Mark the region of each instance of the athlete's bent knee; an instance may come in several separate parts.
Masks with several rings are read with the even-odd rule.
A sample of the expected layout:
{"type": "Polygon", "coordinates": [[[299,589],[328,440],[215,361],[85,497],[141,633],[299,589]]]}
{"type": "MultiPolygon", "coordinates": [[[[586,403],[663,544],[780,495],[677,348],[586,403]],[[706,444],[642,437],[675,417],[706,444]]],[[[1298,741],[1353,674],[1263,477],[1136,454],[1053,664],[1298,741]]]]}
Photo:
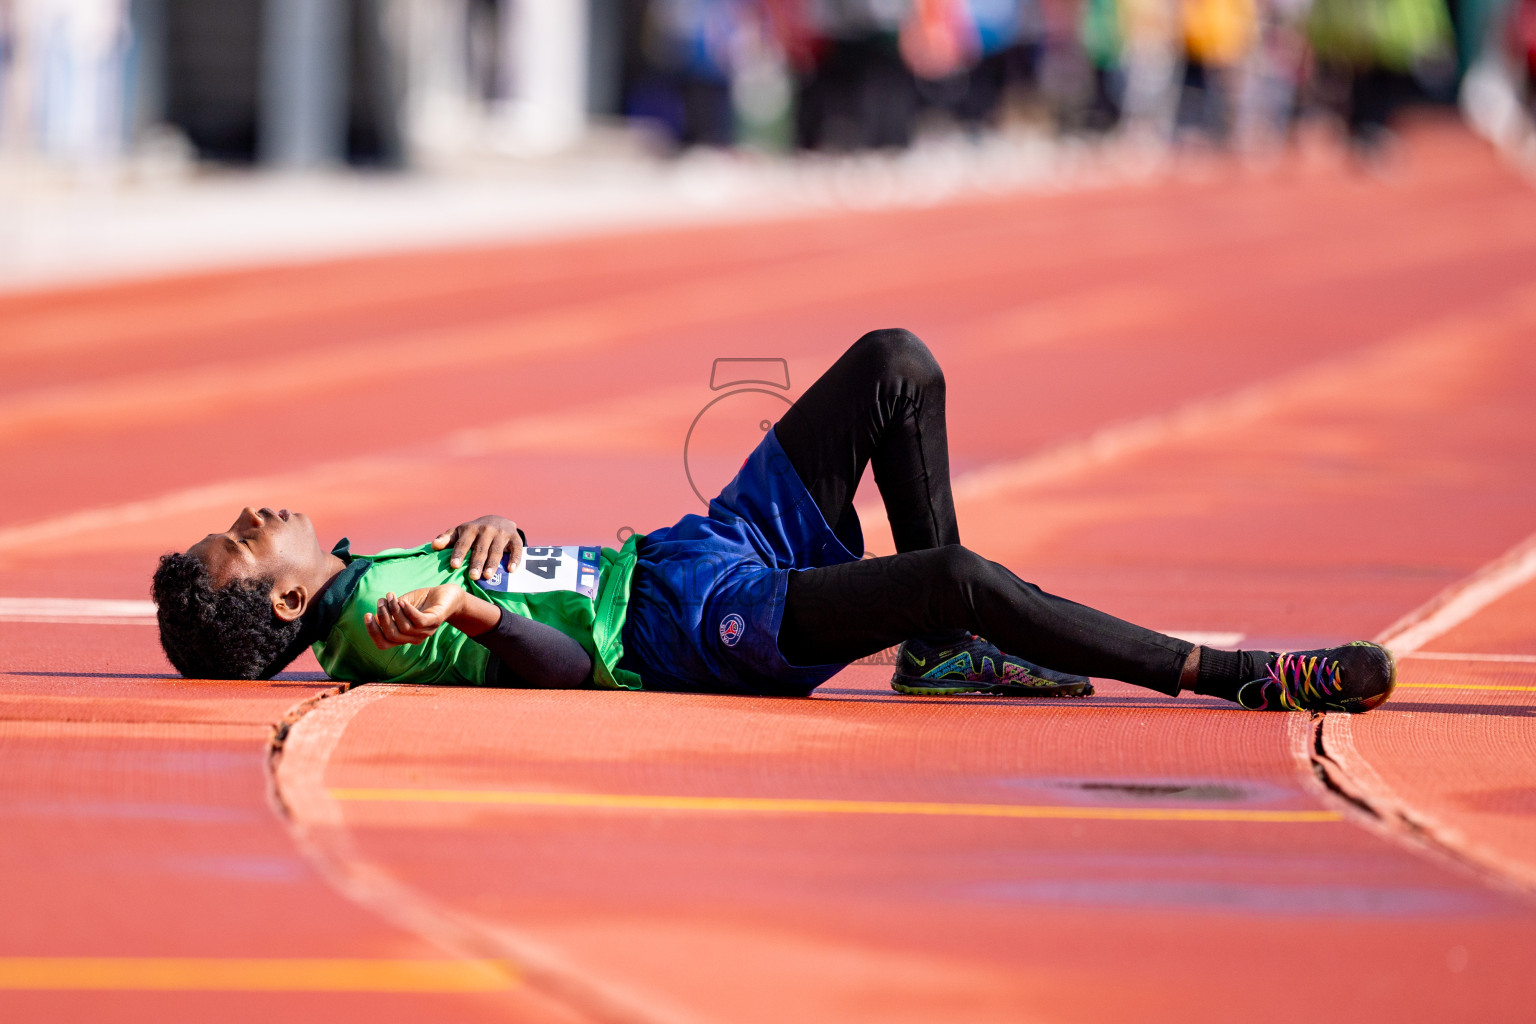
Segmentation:
{"type": "Polygon", "coordinates": [[[960,586],[976,582],[993,570],[993,563],[965,546],[954,544],[928,550],[925,554],[930,561],[930,571],[934,577],[933,582],[941,585],[960,586]]]}
{"type": "Polygon", "coordinates": [[[942,370],[929,348],[912,332],[901,328],[891,328],[869,332],[855,343],[854,350],[870,360],[880,375],[930,388],[944,385],[942,370]]]}

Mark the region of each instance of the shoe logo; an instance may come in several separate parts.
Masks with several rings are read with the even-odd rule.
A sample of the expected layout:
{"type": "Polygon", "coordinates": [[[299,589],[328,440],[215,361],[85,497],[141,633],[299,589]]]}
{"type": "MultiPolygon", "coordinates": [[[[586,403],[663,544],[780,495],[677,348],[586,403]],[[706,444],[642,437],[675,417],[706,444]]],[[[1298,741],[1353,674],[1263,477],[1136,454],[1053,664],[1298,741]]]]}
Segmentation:
{"type": "Polygon", "coordinates": [[[905,655],[914,663],[920,667],[926,667],[927,658],[920,658],[908,651],[905,655]]]}
{"type": "Polygon", "coordinates": [[[745,622],[739,614],[731,613],[722,620],[719,626],[719,634],[721,642],[728,647],[733,647],[738,643],[745,631],[745,622]]]}

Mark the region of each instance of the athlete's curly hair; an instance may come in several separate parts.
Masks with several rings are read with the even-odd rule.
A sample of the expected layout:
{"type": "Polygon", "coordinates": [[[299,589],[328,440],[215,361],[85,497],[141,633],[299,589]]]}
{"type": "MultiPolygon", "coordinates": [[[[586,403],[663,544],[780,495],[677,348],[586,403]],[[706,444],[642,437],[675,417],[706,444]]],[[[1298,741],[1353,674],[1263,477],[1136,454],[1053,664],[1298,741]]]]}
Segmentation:
{"type": "Polygon", "coordinates": [[[152,581],[162,648],[173,666],[185,677],[220,679],[264,679],[276,674],[287,664],[282,656],[299,632],[300,622],[283,622],[273,612],[269,596],[274,582],[271,578],[235,581],[221,588],[215,587],[207,569],[199,559],[184,553],[163,554],[152,581]]]}

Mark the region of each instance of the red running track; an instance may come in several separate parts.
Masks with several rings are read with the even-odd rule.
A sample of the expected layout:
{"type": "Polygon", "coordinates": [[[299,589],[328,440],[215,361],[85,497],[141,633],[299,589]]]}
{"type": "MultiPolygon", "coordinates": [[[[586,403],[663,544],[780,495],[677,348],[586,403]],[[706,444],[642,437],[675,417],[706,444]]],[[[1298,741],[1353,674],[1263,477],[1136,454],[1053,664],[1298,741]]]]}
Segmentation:
{"type": "MultiPolygon", "coordinates": [[[[1404,665],[1404,690],[1363,720],[1244,714],[1202,699],[1168,700],[1109,683],[1090,701],[914,700],[889,693],[881,667],[853,667],[807,701],[369,687],[332,697],[307,660],[272,685],[174,680],[143,625],[0,623],[6,925],[0,931],[0,1012],[17,1019],[266,1017],[637,1020],[1529,1019],[1531,804],[1530,592],[1511,577],[1505,592],[1430,639],[1404,665]]],[[[957,495],[965,541],[1043,585],[1165,629],[1245,634],[1249,643],[1298,646],[1377,634],[1529,536],[1535,519],[1536,197],[1477,145],[1451,129],[1424,129],[1387,182],[1299,162],[1273,174],[514,248],[411,255],[0,299],[0,596],[141,598],[153,557],[217,526],[246,501],[304,508],[359,550],[411,543],[483,510],[507,511],[536,538],[602,540],[672,520],[692,502],[680,451],[718,356],[783,356],[796,391],[864,329],[904,324],[931,342],[949,377],[957,495]]],[[[697,475],[713,480],[740,458],[741,423],[726,418],[689,455],[697,475]]],[[[877,505],[865,516],[872,547],[882,549],[877,505]]]]}

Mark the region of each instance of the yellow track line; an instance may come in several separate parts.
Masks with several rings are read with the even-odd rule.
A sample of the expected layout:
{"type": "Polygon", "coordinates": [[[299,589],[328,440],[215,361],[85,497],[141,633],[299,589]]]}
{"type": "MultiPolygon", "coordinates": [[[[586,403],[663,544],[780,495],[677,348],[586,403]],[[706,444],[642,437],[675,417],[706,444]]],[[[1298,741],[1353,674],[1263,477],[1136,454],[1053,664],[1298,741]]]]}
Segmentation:
{"type": "Polygon", "coordinates": [[[721,797],[583,793],[526,792],[494,790],[373,789],[345,788],[328,791],[338,801],[488,805],[579,809],[741,813],[902,815],[1065,820],[1169,821],[1299,823],[1339,821],[1339,813],[1327,810],[1261,810],[1257,809],[1100,807],[784,798],[721,797]]]}
{"type": "Polygon", "coordinates": [[[0,957],[0,990],[97,990],[450,993],[506,990],[518,982],[511,964],[492,960],[298,958],[35,957],[0,957]]]}
{"type": "Polygon", "coordinates": [[[1532,692],[1536,692],[1536,686],[1453,683],[1398,683],[1397,689],[1456,689],[1486,691],[1532,692]]]}
{"type": "Polygon", "coordinates": [[[1536,655],[1528,654],[1506,654],[1426,651],[1407,651],[1403,652],[1393,651],[1397,659],[1436,660],[1458,662],[1481,662],[1517,664],[1536,664],[1536,655]]]}

